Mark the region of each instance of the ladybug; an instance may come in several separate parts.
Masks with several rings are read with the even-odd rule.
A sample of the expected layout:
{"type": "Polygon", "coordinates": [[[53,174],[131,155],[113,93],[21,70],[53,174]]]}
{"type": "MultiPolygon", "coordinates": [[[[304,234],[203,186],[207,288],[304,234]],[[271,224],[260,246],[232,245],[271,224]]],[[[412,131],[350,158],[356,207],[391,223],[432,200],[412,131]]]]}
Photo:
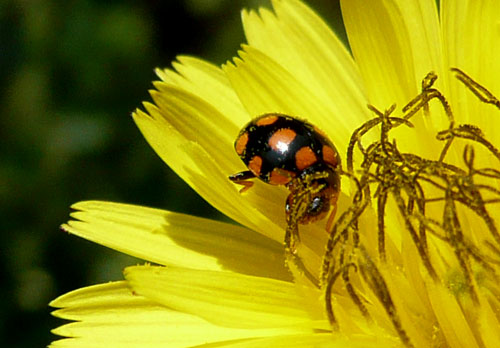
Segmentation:
{"type": "Polygon", "coordinates": [[[337,150],[324,133],[314,126],[302,120],[288,115],[276,113],[269,113],[257,117],[243,127],[235,141],[234,146],[237,154],[249,169],[229,176],[230,181],[244,186],[239,192],[247,191],[253,184],[251,180],[257,178],[271,185],[284,186],[290,191],[285,207],[287,226],[285,237],[285,245],[288,251],[295,252],[296,243],[299,239],[298,230],[298,224],[307,224],[320,220],[327,216],[328,212],[332,211],[327,224],[328,231],[335,214],[337,201],[340,190],[340,160],[337,150]]]}

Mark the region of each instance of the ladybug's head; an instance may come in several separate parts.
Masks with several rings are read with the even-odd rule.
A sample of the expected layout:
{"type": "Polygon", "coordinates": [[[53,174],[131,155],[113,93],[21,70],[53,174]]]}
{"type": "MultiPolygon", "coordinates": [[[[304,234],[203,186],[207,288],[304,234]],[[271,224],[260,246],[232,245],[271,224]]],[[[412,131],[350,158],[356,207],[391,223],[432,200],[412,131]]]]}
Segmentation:
{"type": "Polygon", "coordinates": [[[289,185],[290,193],[287,199],[286,206],[287,221],[293,221],[294,223],[305,224],[311,223],[325,218],[332,207],[335,208],[339,192],[340,184],[339,174],[331,168],[324,169],[326,170],[305,173],[299,178],[289,185]]]}

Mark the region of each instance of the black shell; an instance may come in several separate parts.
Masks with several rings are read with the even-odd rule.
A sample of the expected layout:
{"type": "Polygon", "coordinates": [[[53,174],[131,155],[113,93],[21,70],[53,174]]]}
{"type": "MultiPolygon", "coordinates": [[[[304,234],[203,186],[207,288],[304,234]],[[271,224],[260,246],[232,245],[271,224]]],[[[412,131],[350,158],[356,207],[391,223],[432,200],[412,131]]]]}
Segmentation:
{"type": "Polygon", "coordinates": [[[306,122],[288,115],[274,113],[272,114],[264,114],[254,119],[245,126],[240,132],[235,143],[235,149],[237,146],[238,140],[247,133],[248,137],[244,150],[239,156],[248,167],[252,157],[259,156],[262,158],[262,163],[259,178],[265,182],[269,182],[270,173],[276,168],[280,168],[293,173],[300,175],[304,170],[308,169],[308,172],[330,168],[335,170],[336,166],[334,163],[328,163],[323,160],[323,149],[325,145],[334,150],[337,160],[338,154],[336,149],[330,140],[323,135],[312,125],[306,122]],[[296,135],[285,151],[278,151],[272,148],[269,143],[270,138],[280,129],[289,129],[296,133],[296,135]],[[296,152],[303,147],[309,147],[314,153],[318,159],[313,168],[308,168],[299,169],[296,164],[296,152]],[[270,124],[258,125],[259,121],[276,116],[276,120],[270,124]]]}

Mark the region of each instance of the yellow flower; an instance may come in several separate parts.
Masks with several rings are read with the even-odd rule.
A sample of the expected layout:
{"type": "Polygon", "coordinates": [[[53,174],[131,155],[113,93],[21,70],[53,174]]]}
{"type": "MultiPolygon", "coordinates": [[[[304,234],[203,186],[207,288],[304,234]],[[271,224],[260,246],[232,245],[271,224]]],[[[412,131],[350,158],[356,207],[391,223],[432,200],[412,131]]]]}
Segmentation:
{"type": "Polygon", "coordinates": [[[146,112],[137,110],[133,119],[158,155],[206,200],[241,226],[131,205],[93,201],[76,203],[71,221],[62,226],[68,232],[158,265],[128,266],[123,281],[87,287],[65,294],[52,302],[55,316],[74,321],[53,331],[64,338],[52,343],[52,347],[368,347],[379,346],[450,347],[497,347],[500,340],[500,242],[496,228],[499,212],[498,156],[500,103],[492,95],[500,95],[500,23],[496,1],[441,1],[439,13],[434,0],[390,1],[343,0],[342,11],[353,56],[315,13],[297,0],[274,0],[273,10],[243,11],[243,24],[248,42],[233,61],[219,68],[192,57],[179,57],[172,70],[156,70],[160,78],[151,94],[155,104],[145,103],[146,112]],[[342,155],[345,172],[333,235],[326,234],[323,222],[301,227],[297,256],[286,255],[283,246],[285,189],[258,182],[243,196],[227,176],[245,169],[232,147],[239,129],[253,117],[271,111],[303,117],[327,133],[342,155]],[[371,131],[358,138],[370,119],[379,119],[371,131]],[[375,173],[367,160],[381,169],[375,173]]]}

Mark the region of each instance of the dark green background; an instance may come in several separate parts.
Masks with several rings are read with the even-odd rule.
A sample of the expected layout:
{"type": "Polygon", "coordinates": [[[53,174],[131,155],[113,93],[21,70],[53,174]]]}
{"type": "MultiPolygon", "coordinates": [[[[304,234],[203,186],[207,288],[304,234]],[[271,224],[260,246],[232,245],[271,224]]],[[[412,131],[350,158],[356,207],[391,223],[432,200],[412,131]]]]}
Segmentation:
{"type": "MultiPolygon", "coordinates": [[[[0,245],[0,347],[44,347],[54,338],[49,330],[63,322],[50,316],[47,303],[58,295],[83,286],[120,279],[122,268],[139,261],[59,231],[58,226],[67,220],[70,204],[81,200],[96,199],[140,204],[216,218],[222,217],[172,173],[149,147],[132,121],[130,114],[144,100],[149,100],[148,91],[155,77],[153,67],[168,67],[177,54],[190,54],[220,64],[231,58],[244,40],[240,19],[241,7],[254,8],[268,1],[219,0],[150,1],[18,0],[0,1],[0,91],[1,104],[0,131],[0,245]]],[[[343,35],[337,1],[320,0],[308,2],[343,35]]]]}

